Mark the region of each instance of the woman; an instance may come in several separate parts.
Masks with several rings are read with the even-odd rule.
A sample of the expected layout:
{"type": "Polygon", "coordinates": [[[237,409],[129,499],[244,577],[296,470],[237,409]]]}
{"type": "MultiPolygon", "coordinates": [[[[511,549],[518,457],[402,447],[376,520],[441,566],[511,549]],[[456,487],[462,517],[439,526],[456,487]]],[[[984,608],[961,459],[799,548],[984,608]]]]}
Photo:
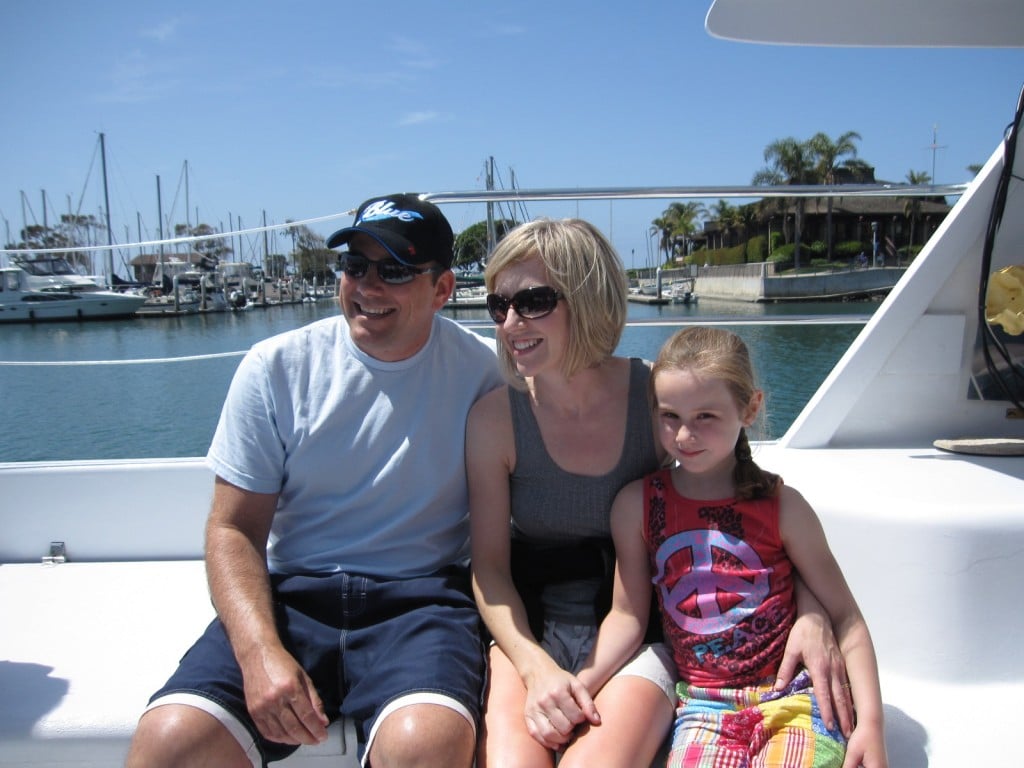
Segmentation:
{"type": "MultiPolygon", "coordinates": [[[[598,625],[607,612],[614,564],[609,523],[610,505],[621,486],[658,468],[666,454],[653,438],[655,423],[647,398],[649,371],[645,362],[614,356],[626,320],[628,291],[623,265],[609,242],[587,221],[537,220],[511,231],[491,255],[485,275],[489,313],[497,325],[498,355],[509,386],[492,391],[473,406],[467,425],[467,467],[469,475],[474,592],[484,621],[493,638],[478,766],[552,766],[556,752],[561,752],[560,766],[634,766],[650,764],[673,721],[676,676],[670,656],[662,643],[647,644],[611,678],[593,673],[603,666],[601,650],[593,647],[598,625]]],[[[801,650],[813,656],[811,670],[826,692],[838,691],[845,680],[830,628],[816,614],[791,634],[790,675],[801,650]]]]}

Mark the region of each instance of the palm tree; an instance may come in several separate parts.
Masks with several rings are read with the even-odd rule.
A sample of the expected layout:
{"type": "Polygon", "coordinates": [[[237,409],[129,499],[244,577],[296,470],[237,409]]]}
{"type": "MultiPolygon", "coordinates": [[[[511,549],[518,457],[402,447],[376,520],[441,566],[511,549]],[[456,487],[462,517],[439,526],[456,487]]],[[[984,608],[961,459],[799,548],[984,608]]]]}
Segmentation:
{"type": "Polygon", "coordinates": [[[698,219],[705,214],[704,206],[697,202],[672,202],[660,217],[652,221],[651,232],[659,235],[659,249],[665,256],[665,263],[679,256],[681,251],[685,255],[687,241],[691,232],[695,229],[698,219]]]}
{"type": "Polygon", "coordinates": [[[736,208],[725,199],[721,199],[711,207],[711,214],[718,223],[719,231],[719,247],[724,248],[724,235],[736,224],[736,208]]]}
{"type": "MultiPolygon", "coordinates": [[[[910,226],[909,233],[908,248],[913,245],[914,239],[916,221],[920,218],[921,206],[921,197],[914,196],[905,199],[904,206],[904,215],[908,218],[910,226]]],[[[931,182],[931,177],[927,172],[919,171],[909,170],[906,176],[907,182],[912,185],[923,185],[931,182]]]]}
{"type": "MultiPolygon", "coordinates": [[[[857,149],[854,142],[862,139],[857,132],[849,131],[842,134],[833,141],[829,136],[819,131],[807,142],[815,158],[815,174],[819,183],[833,186],[836,182],[836,169],[841,165],[850,167],[852,161],[856,159],[857,149]],[[839,163],[840,157],[849,156],[847,161],[839,163]]],[[[833,227],[832,223],[833,199],[830,195],[827,200],[826,232],[827,256],[830,262],[833,255],[833,227]]]]}
{"type": "Polygon", "coordinates": [[[659,235],[658,245],[659,250],[664,256],[664,261],[667,261],[672,245],[673,222],[665,214],[655,219],[651,222],[650,233],[659,235]]]}
{"type": "MultiPolygon", "coordinates": [[[[756,185],[780,185],[784,184],[799,185],[812,183],[814,178],[813,153],[808,142],[800,142],[790,137],[774,141],[764,149],[764,158],[768,165],[754,175],[752,183],[756,185]]],[[[795,211],[794,254],[794,268],[798,270],[800,265],[801,230],[805,199],[800,196],[793,201],[795,211]]]]}
{"type": "MultiPolygon", "coordinates": [[[[752,203],[739,206],[736,211],[735,220],[736,226],[742,230],[742,238],[748,242],[755,232],[758,224],[758,208],[757,204],[752,203]]],[[[746,262],[748,254],[744,254],[744,261],[746,262]]]]}

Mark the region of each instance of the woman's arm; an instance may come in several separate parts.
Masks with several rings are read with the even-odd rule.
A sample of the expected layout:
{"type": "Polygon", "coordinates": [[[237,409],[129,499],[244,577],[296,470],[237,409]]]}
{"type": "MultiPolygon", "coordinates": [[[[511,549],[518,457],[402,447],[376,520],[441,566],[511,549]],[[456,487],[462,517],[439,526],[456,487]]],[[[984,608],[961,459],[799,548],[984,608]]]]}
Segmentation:
{"type": "Polygon", "coordinates": [[[854,717],[852,700],[849,694],[846,665],[835,636],[831,620],[828,613],[800,577],[795,573],[794,586],[797,609],[797,617],[789,635],[775,685],[776,690],[781,690],[792,681],[802,666],[809,672],[822,719],[828,728],[834,728],[837,716],[841,731],[848,736],[853,730],[854,717]]]}
{"type": "Polygon", "coordinates": [[[514,442],[506,388],[500,388],[480,399],[472,408],[467,422],[466,451],[469,488],[473,589],[481,617],[499,647],[516,669],[527,691],[525,716],[530,734],[548,749],[556,749],[569,740],[576,726],[585,721],[600,722],[593,701],[586,688],[574,675],[560,668],[542,648],[532,634],[524,605],[512,581],[510,561],[511,528],[509,477],[514,464],[514,442]]]}
{"type": "Polygon", "coordinates": [[[850,691],[856,713],[856,722],[848,744],[844,767],[886,768],[888,764],[884,738],[884,721],[877,660],[867,625],[852,593],[828,545],[820,520],[803,497],[792,488],[784,487],[780,509],[780,528],[787,553],[809,588],[829,613],[849,674],[850,691]]]}

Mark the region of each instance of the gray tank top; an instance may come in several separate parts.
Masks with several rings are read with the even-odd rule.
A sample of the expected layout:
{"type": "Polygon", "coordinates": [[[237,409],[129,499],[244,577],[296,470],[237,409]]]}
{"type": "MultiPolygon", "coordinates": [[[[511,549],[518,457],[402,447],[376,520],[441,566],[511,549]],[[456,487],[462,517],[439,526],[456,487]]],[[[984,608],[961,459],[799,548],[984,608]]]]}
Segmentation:
{"type": "MultiPolygon", "coordinates": [[[[562,470],[547,452],[527,393],[508,388],[515,443],[516,465],[510,479],[513,544],[529,550],[531,560],[550,561],[544,550],[549,550],[556,559],[564,558],[567,545],[571,549],[580,541],[594,542],[610,551],[610,508],[617,492],[629,482],[656,470],[659,464],[651,426],[651,415],[647,394],[649,370],[641,359],[630,359],[630,378],[625,435],[608,437],[623,440],[619,462],[609,473],[598,476],[579,475],[562,470]]],[[[562,580],[555,578],[540,587],[544,618],[573,623],[591,623],[595,621],[594,603],[598,590],[610,583],[611,573],[607,571],[604,576],[562,580]]]]}

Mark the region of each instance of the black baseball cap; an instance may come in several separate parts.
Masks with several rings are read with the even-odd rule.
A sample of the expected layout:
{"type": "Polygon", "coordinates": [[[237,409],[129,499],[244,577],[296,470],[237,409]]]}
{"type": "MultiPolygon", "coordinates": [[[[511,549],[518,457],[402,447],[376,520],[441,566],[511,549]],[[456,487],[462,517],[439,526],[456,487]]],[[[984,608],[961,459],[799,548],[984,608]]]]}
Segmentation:
{"type": "Polygon", "coordinates": [[[450,224],[437,206],[423,200],[415,193],[402,193],[373,198],[363,203],[359,208],[352,226],[337,231],[328,237],[326,244],[331,249],[348,242],[356,233],[363,233],[373,238],[397,260],[413,267],[435,261],[446,269],[450,269],[453,261],[454,236],[450,224]]]}

